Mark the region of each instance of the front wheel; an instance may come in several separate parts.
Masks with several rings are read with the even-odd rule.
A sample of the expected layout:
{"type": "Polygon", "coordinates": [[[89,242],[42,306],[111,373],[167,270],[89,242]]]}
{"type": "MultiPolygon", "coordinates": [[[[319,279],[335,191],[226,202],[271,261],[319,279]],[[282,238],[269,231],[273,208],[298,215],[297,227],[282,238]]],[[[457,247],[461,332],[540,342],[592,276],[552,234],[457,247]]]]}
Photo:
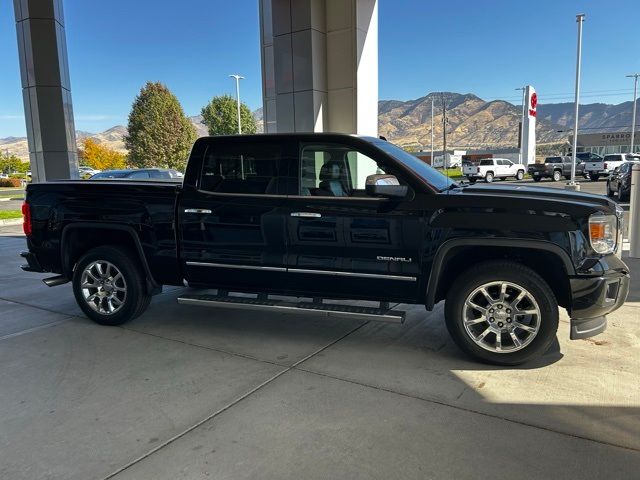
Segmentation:
{"type": "Polygon", "coordinates": [[[557,182],[561,180],[562,176],[562,173],[559,171],[557,170],[553,172],[553,177],[552,175],[553,181],[557,182]]]}
{"type": "Polygon", "coordinates": [[[119,325],[141,314],[149,304],[150,297],[145,288],[145,280],[138,261],[132,253],[125,249],[115,246],[102,246],[93,249],[80,258],[75,269],[72,282],[74,295],[79,306],[86,315],[98,324],[114,326],[119,325]]]}
{"type": "Polygon", "coordinates": [[[446,299],[445,312],[446,326],[453,340],[464,352],[481,361],[501,365],[515,365],[527,362],[544,354],[555,338],[558,326],[558,306],[556,298],[547,283],[533,270],[519,263],[510,261],[489,261],[477,265],[464,272],[451,286],[446,299]]]}
{"type": "Polygon", "coordinates": [[[524,171],[520,170],[518,170],[518,172],[516,174],[516,180],[522,180],[524,177],[524,171]]]}

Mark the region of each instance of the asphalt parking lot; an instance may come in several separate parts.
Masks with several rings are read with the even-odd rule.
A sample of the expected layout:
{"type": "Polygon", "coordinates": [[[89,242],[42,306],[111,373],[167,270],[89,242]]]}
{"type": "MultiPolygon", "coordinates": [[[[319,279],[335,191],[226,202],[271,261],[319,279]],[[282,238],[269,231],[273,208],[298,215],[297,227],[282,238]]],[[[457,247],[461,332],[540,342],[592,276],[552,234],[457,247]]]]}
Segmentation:
{"type": "MultiPolygon", "coordinates": [[[[0,479],[168,479],[187,478],[324,479],[328,478],[443,479],[637,478],[640,467],[640,281],[634,278],[628,303],[610,317],[607,332],[590,340],[569,341],[568,316],[562,311],[558,342],[540,361],[517,368],[498,368],[471,362],[459,353],[444,329],[442,302],[428,315],[422,306],[398,306],[408,312],[404,326],[317,317],[180,306],[175,303],[183,288],[170,288],[154,298],[148,312],[124,327],[101,327],[84,318],[76,305],[69,285],[49,289],[39,281],[46,275],[22,273],[17,252],[25,248],[19,226],[0,228],[0,479]]],[[[583,190],[604,188],[604,182],[583,182],[583,190]]],[[[640,270],[640,261],[626,258],[633,272],[640,270]]],[[[562,187],[563,183],[542,182],[536,186],[562,187]]]]}

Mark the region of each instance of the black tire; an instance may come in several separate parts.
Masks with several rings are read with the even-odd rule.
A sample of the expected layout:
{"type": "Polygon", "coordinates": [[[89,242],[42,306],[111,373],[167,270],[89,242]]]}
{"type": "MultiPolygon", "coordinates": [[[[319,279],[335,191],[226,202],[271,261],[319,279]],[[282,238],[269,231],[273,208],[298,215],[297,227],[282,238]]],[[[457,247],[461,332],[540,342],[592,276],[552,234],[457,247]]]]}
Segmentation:
{"type": "Polygon", "coordinates": [[[563,177],[567,180],[571,180],[571,176],[570,175],[566,175],[563,177]]]}
{"type": "Polygon", "coordinates": [[[539,176],[534,176],[533,178],[534,182],[539,182],[543,179],[539,176]]]}
{"type": "Polygon", "coordinates": [[[485,182],[488,183],[492,183],[494,179],[494,173],[492,172],[487,172],[485,176],[485,182]]]}
{"type": "MultiPolygon", "coordinates": [[[[72,282],[74,295],[79,306],[88,318],[99,324],[113,326],[122,324],[142,314],[149,304],[151,297],[146,290],[145,279],[143,271],[136,256],[126,248],[115,246],[100,246],[91,250],[81,257],[75,269],[72,282]],[[85,271],[93,262],[107,262],[120,272],[124,280],[124,287],[125,294],[118,309],[112,313],[102,313],[93,308],[89,303],[99,304],[101,309],[103,304],[101,300],[91,302],[86,300],[81,285],[82,278],[85,271]]],[[[92,293],[96,288],[91,287],[88,293],[92,293]]]]}
{"type": "Polygon", "coordinates": [[[454,342],[466,353],[474,358],[484,362],[499,365],[518,365],[529,361],[544,354],[556,338],[559,318],[557,301],[553,292],[545,281],[533,270],[517,262],[500,260],[483,262],[472,267],[460,275],[450,287],[446,300],[445,309],[446,326],[454,342]],[[494,281],[501,281],[508,282],[521,286],[529,292],[538,304],[540,315],[538,331],[529,343],[521,349],[510,352],[499,353],[485,349],[474,341],[465,329],[463,319],[463,308],[468,297],[477,288],[482,285],[494,281]]]}
{"type": "Polygon", "coordinates": [[[606,194],[609,198],[613,198],[614,197],[616,192],[610,189],[610,183],[607,179],[606,188],[606,194]]]}
{"type": "Polygon", "coordinates": [[[552,177],[553,181],[557,182],[561,180],[562,176],[562,172],[558,170],[555,170],[552,177]]]}
{"type": "Polygon", "coordinates": [[[518,170],[516,174],[516,180],[520,181],[521,180],[524,178],[524,171],[522,170],[518,170]]]}
{"type": "Polygon", "coordinates": [[[477,180],[477,179],[472,177],[468,177],[468,180],[470,184],[475,184],[477,180]]]}
{"type": "Polygon", "coordinates": [[[598,181],[600,177],[600,175],[596,173],[590,173],[589,175],[589,179],[592,181],[598,181]]]}

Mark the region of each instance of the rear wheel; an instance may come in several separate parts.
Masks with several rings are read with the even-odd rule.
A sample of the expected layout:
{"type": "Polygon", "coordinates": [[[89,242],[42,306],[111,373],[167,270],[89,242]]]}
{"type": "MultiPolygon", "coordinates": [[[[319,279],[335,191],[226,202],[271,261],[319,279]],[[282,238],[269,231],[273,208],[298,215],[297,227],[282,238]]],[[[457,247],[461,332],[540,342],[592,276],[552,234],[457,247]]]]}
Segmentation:
{"type": "Polygon", "coordinates": [[[486,176],[485,174],[485,179],[486,183],[490,183],[493,182],[494,178],[494,176],[493,172],[487,172],[486,176]]]}
{"type": "Polygon", "coordinates": [[[104,325],[119,325],[141,314],[148,307],[151,297],[146,291],[144,275],[135,256],[127,250],[116,246],[101,246],[91,250],[79,260],[73,275],[73,289],[76,300],[79,306],[88,317],[97,323],[104,325]]]}
{"type": "Polygon", "coordinates": [[[482,361],[502,365],[517,365],[531,360],[545,353],[555,338],[558,326],[558,306],[556,298],[547,283],[534,271],[516,262],[506,261],[490,261],[479,264],[460,275],[450,288],[445,307],[446,326],[455,343],[466,353],[482,361]]]}
{"type": "Polygon", "coordinates": [[[516,174],[516,180],[522,180],[524,177],[524,171],[522,170],[518,170],[518,172],[516,174]]]}
{"type": "Polygon", "coordinates": [[[592,181],[598,181],[600,176],[599,174],[595,173],[590,173],[589,175],[589,179],[592,181]]]}
{"type": "Polygon", "coordinates": [[[610,183],[607,179],[606,188],[606,195],[611,198],[615,196],[615,191],[612,190],[610,184],[610,183]]]}
{"type": "Polygon", "coordinates": [[[534,176],[533,178],[534,182],[539,182],[543,179],[542,178],[538,176],[534,176]]]}
{"type": "Polygon", "coordinates": [[[560,181],[562,177],[562,172],[558,170],[555,170],[552,177],[554,182],[560,181]]]}

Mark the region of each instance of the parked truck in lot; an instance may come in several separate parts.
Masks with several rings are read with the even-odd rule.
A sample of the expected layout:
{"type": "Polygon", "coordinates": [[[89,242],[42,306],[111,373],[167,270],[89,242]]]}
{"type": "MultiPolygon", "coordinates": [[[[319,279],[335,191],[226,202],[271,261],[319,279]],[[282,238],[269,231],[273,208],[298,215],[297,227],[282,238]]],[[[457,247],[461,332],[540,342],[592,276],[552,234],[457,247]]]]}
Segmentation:
{"type": "Polygon", "coordinates": [[[525,186],[460,186],[409,153],[381,139],[333,134],[279,134],[200,138],[193,146],[183,183],[115,180],[61,181],[28,185],[23,210],[27,245],[25,271],[56,273],[43,281],[50,287],[71,281],[77,303],[88,317],[102,325],[119,325],[142,314],[163,285],[189,285],[177,300],[181,304],[321,313],[358,319],[402,322],[405,313],[390,307],[390,301],[424,305],[429,312],[443,299],[446,325],[457,346],[481,361],[505,365],[520,364],[544,353],[556,336],[560,306],[569,312],[571,339],[594,336],[606,329],[606,316],[625,302],[629,286],[629,268],[619,259],[623,216],[616,203],[603,196],[525,186]],[[331,303],[330,299],[379,301],[378,308],[331,303]],[[289,296],[290,300],[274,299],[273,294],[289,296]],[[235,292],[256,294],[239,296],[235,292]]]}
{"type": "Polygon", "coordinates": [[[585,171],[586,173],[592,181],[598,181],[601,176],[607,177],[624,163],[627,162],[640,160],[640,155],[622,154],[607,154],[603,158],[585,162],[585,171]]]}
{"type": "MultiPolygon", "coordinates": [[[[560,181],[563,177],[567,180],[571,178],[572,165],[573,161],[572,157],[566,156],[553,156],[545,158],[544,163],[537,163],[529,165],[528,170],[529,175],[537,182],[541,181],[544,178],[549,178],[555,181],[560,181]]],[[[584,176],[584,164],[577,159],[576,164],[575,173],[576,177],[580,176],[580,177],[584,176]]]]}
{"type": "Polygon", "coordinates": [[[519,164],[514,164],[510,159],[494,158],[480,160],[478,164],[468,164],[463,165],[463,173],[471,183],[475,183],[477,180],[481,179],[490,184],[495,178],[500,179],[513,178],[518,180],[522,180],[526,171],[525,165],[519,164]]]}

